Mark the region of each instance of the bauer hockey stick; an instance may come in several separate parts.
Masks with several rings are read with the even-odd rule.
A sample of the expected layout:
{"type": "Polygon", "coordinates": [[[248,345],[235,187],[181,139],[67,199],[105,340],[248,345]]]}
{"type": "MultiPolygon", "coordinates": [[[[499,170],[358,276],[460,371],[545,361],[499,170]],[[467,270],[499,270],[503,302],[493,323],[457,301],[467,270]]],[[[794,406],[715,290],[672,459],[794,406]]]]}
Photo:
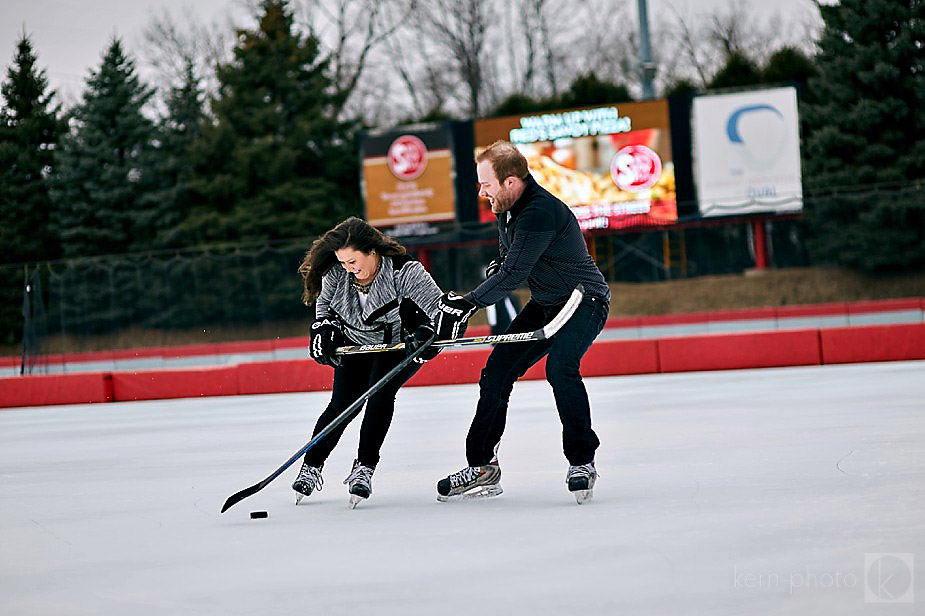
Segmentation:
{"type": "MultiPolygon", "coordinates": [[[[448,340],[438,340],[433,342],[431,346],[440,347],[474,346],[485,344],[507,343],[544,340],[550,338],[563,327],[577,309],[584,296],[584,287],[580,283],[573,291],[566,303],[557,315],[544,327],[532,332],[517,333],[459,338],[448,340]]],[[[402,350],[406,347],[403,342],[389,344],[373,344],[346,346],[338,347],[337,354],[341,355],[402,350]]]]}
{"type": "Polygon", "coordinates": [[[419,356],[433,343],[434,337],[431,337],[428,341],[405,358],[373,385],[352,404],[327,425],[302,448],[264,480],[234,494],[227,499],[220,512],[223,513],[238,502],[260,491],[286,470],[324,437],[362,407],[365,402],[408,366],[413,360],[419,356]]]}

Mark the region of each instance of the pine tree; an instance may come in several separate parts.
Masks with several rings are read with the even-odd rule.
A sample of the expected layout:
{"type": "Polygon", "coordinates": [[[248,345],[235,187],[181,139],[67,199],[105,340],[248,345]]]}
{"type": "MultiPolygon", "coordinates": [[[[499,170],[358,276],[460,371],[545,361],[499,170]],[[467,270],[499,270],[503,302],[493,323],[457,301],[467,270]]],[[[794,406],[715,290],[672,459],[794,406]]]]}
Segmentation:
{"type": "Polygon", "coordinates": [[[9,263],[48,260],[57,258],[56,242],[48,224],[50,202],[47,175],[52,167],[54,149],[64,126],[58,106],[53,103],[54,91],[49,91],[45,73],[37,68],[35,55],[29,38],[24,34],[17,43],[17,51],[2,87],[3,106],[0,110],[0,245],[3,251],[0,261],[9,263]]]}
{"type": "Polygon", "coordinates": [[[166,115],[160,119],[157,128],[157,147],[150,152],[151,165],[146,165],[151,175],[150,188],[141,198],[142,209],[138,218],[139,222],[152,231],[152,248],[181,247],[182,243],[177,236],[177,229],[191,208],[191,182],[194,174],[192,152],[193,145],[200,136],[205,116],[203,106],[204,95],[192,63],[188,63],[185,69],[182,83],[171,89],[166,99],[166,115]]]}
{"type": "Polygon", "coordinates": [[[925,82],[922,63],[922,45],[925,38],[925,3],[920,0],[843,0],[837,5],[820,5],[825,26],[819,44],[818,77],[809,81],[815,102],[802,108],[808,132],[804,156],[804,181],[811,195],[807,202],[807,216],[812,232],[811,250],[817,259],[867,270],[899,269],[925,266],[925,195],[916,186],[925,174],[925,82]]]}
{"type": "Polygon", "coordinates": [[[786,45],[771,54],[761,72],[762,79],[765,83],[776,84],[795,84],[799,91],[801,100],[808,101],[811,95],[807,88],[809,80],[818,74],[814,60],[798,49],[786,45]]]}
{"type": "Polygon", "coordinates": [[[133,61],[124,53],[120,39],[114,39],[104,54],[100,68],[89,76],[83,100],[71,113],[71,129],[62,142],[53,179],[54,217],[65,257],[127,252],[150,247],[151,231],[139,215],[142,209],[141,198],[148,187],[149,174],[145,168],[153,136],[154,125],[141,111],[154,92],[140,81],[133,61]]]}
{"type": "Polygon", "coordinates": [[[320,55],[318,38],[296,32],[286,0],[263,0],[257,30],[239,32],[233,61],[218,68],[219,92],[211,107],[215,122],[204,125],[202,138],[195,144],[196,176],[192,183],[195,206],[178,231],[187,241],[197,243],[234,240],[261,240],[318,234],[359,208],[356,153],[347,126],[334,117],[338,101],[324,60],[320,55]]]}
{"type": "MultiPolygon", "coordinates": [[[[59,254],[57,242],[49,224],[50,201],[47,175],[52,167],[54,149],[64,126],[58,106],[54,102],[54,92],[49,90],[45,73],[36,66],[37,59],[28,36],[24,34],[17,42],[15,55],[0,90],[3,104],[0,108],[0,245],[2,249],[0,263],[34,262],[55,259],[59,254]]],[[[0,342],[11,344],[21,335],[23,269],[11,266],[0,269],[0,342]]]]}
{"type": "Polygon", "coordinates": [[[762,82],[762,77],[756,62],[741,52],[733,51],[728,56],[725,63],[717,72],[707,85],[708,89],[718,89],[732,87],[753,86],[762,82]]]}

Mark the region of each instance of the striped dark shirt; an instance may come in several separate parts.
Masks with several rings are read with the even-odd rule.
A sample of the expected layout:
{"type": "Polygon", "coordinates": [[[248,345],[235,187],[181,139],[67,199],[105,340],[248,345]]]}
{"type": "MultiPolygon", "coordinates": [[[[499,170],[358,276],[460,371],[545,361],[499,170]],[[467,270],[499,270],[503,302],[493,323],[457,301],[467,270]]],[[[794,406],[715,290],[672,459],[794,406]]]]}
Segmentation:
{"type": "Polygon", "coordinates": [[[585,295],[610,300],[610,290],[602,274],[590,255],[578,222],[571,210],[566,205],[537,183],[529,174],[525,180],[525,190],[508,212],[497,215],[501,256],[504,260],[500,270],[467,295],[467,299],[480,308],[495,304],[526,281],[533,299],[542,305],[553,306],[564,303],[578,283],[584,284],[585,295]]]}

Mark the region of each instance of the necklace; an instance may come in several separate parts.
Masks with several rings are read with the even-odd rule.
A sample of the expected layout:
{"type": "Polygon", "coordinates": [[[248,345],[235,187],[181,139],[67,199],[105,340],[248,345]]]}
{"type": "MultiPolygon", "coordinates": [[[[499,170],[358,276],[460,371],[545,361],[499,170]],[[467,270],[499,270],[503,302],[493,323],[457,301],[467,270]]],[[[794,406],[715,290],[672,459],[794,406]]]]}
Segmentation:
{"type": "Polygon", "coordinates": [[[382,258],[380,257],[377,264],[376,270],[367,283],[359,283],[356,279],[355,275],[351,273],[351,281],[354,288],[360,293],[367,295],[377,276],[381,268],[382,258]]]}

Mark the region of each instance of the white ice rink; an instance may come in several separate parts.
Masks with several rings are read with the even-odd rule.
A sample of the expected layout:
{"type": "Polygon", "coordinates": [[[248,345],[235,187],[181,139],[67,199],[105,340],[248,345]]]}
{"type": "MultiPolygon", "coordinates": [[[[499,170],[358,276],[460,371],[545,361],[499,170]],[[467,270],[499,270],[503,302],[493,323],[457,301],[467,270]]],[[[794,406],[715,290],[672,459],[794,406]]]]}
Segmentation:
{"type": "Polygon", "coordinates": [[[353,424],[326,465],[324,490],[295,507],[290,487],[295,467],[261,492],[220,515],[221,504],[231,494],[265,477],[303,445],[328,396],[324,393],[245,396],[0,411],[0,614],[21,616],[266,615],[386,615],[849,614],[925,614],[925,362],[875,364],[587,379],[600,446],[597,457],[600,478],[592,502],[579,507],[564,486],[566,468],[550,389],[544,381],[517,384],[500,455],[505,493],[497,499],[447,504],[435,502],[435,481],[464,466],[463,443],[478,391],[475,386],[407,388],[399,393],[398,410],[375,477],[373,497],[350,511],[343,481],[355,454],[358,421],[353,424]],[[251,510],[269,510],[269,519],[250,520],[251,510]]]}

